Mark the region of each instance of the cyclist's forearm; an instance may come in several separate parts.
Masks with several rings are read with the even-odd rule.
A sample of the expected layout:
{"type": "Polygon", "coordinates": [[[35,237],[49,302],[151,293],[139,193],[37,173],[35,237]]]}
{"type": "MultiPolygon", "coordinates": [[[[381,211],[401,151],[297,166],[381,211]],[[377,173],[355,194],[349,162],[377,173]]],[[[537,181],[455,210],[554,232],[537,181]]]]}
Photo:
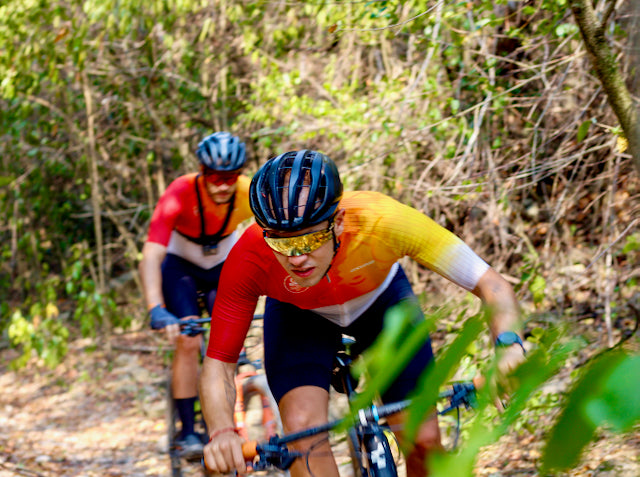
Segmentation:
{"type": "Polygon", "coordinates": [[[489,308],[490,316],[489,326],[494,340],[501,333],[507,331],[514,331],[520,334],[522,329],[522,324],[520,318],[519,308],[515,294],[510,284],[499,274],[494,269],[490,268],[481,278],[473,291],[485,304],[489,308]]]}
{"type": "Polygon", "coordinates": [[[234,379],[235,363],[227,363],[207,357],[205,357],[200,379],[200,398],[204,417],[210,434],[219,429],[230,428],[234,428],[234,418],[233,414],[236,397],[235,383],[234,379]]]}
{"type": "Polygon", "coordinates": [[[146,303],[148,308],[158,305],[164,304],[164,299],[162,291],[162,278],[161,265],[166,255],[166,247],[152,242],[148,242],[142,247],[143,258],[139,265],[139,270],[146,303]]]}

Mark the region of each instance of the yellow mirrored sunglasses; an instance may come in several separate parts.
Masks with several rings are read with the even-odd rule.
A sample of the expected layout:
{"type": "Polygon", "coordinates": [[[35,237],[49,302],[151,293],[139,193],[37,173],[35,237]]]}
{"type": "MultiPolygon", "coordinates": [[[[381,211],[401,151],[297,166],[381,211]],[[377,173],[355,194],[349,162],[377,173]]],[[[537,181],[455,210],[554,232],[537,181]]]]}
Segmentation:
{"type": "Polygon", "coordinates": [[[264,230],[263,233],[265,242],[275,251],[287,256],[298,256],[310,253],[314,251],[333,238],[333,223],[326,229],[308,233],[301,235],[289,237],[277,237],[269,236],[270,231],[264,230]]]}

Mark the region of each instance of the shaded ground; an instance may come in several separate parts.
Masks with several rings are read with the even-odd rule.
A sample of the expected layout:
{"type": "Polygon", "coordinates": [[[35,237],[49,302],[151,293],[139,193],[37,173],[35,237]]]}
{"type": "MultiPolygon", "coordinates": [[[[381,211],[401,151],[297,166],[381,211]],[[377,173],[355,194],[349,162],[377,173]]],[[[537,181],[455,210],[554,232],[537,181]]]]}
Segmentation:
{"type": "MultiPolygon", "coordinates": [[[[0,431],[0,477],[17,476],[169,476],[165,416],[165,367],[161,341],[151,331],[120,336],[114,340],[114,358],[109,362],[101,351],[91,350],[88,342],[80,341],[74,344],[65,363],[53,371],[32,367],[18,372],[8,371],[7,363],[17,355],[11,350],[0,351],[0,431]]],[[[477,468],[478,476],[514,476],[537,475],[536,465],[541,453],[541,436],[524,429],[506,435],[498,444],[482,451],[477,468]]],[[[639,451],[640,447],[640,432],[623,437],[603,435],[589,450],[582,463],[570,476],[613,476],[636,477],[640,475],[639,451]]],[[[336,448],[342,473],[348,475],[348,461],[343,443],[336,448]]],[[[201,475],[195,467],[184,475],[201,475]]]]}

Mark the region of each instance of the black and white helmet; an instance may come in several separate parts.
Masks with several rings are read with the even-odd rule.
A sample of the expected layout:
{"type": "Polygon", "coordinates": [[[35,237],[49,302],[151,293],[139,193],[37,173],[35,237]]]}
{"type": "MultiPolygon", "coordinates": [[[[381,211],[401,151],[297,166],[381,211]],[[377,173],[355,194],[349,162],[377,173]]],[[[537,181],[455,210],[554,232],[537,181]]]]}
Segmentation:
{"type": "Polygon", "coordinates": [[[234,171],[243,167],[246,159],[246,146],[238,137],[226,132],[216,132],[204,138],[198,145],[196,154],[201,164],[210,169],[218,171],[234,171]]]}

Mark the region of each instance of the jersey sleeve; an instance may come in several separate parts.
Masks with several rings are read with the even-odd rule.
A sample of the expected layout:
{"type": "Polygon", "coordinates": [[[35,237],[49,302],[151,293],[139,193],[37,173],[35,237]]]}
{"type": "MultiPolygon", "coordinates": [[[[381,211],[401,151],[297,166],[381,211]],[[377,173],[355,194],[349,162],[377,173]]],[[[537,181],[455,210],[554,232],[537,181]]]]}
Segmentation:
{"type": "Polygon", "coordinates": [[[177,221],[183,209],[184,202],[181,198],[189,184],[187,180],[183,176],[173,181],[161,196],[154,210],[150,223],[147,241],[158,243],[165,246],[169,244],[172,231],[175,229],[177,221]]]}
{"type": "MultiPolygon", "coordinates": [[[[251,256],[255,251],[256,226],[251,226],[242,236],[231,251],[223,266],[218,289],[212,315],[210,337],[206,353],[208,357],[231,363],[236,362],[243,346],[244,340],[253,318],[258,299],[263,293],[261,285],[265,280],[264,273],[258,264],[260,260],[252,260],[251,256]]],[[[262,240],[261,234],[257,239],[262,240]]]]}
{"type": "Polygon", "coordinates": [[[376,206],[380,208],[379,212],[384,218],[379,223],[384,241],[401,256],[407,255],[422,265],[432,270],[469,291],[473,289],[481,277],[490,266],[483,260],[466,244],[459,237],[440,225],[424,214],[391,198],[387,197],[376,206]]]}

